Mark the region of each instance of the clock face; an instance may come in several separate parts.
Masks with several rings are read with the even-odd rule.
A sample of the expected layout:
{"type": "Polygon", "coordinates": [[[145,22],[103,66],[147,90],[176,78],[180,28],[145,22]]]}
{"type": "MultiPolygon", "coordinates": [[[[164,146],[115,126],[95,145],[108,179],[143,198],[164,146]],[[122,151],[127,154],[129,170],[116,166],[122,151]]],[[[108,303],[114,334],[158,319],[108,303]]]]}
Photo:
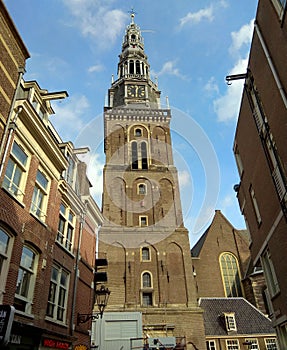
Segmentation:
{"type": "Polygon", "coordinates": [[[145,86],[132,85],[128,85],[127,88],[127,96],[130,97],[138,97],[142,98],[145,97],[145,86]]]}

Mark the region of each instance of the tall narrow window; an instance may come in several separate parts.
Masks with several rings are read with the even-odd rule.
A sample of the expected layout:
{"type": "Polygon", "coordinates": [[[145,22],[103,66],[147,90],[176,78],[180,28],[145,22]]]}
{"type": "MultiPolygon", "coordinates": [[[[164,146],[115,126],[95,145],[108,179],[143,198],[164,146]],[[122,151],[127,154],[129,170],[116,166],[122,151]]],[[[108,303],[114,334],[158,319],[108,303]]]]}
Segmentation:
{"type": "Polygon", "coordinates": [[[250,187],[249,192],[250,192],[250,196],[252,203],[253,207],[256,217],[258,225],[261,224],[262,221],[260,212],[259,208],[255,194],[255,193],[252,187],[250,187]]]}
{"type": "Polygon", "coordinates": [[[142,165],[142,169],[148,169],[147,156],[147,147],[146,142],[142,142],[141,145],[141,155],[142,165]]]}
{"type": "Polygon", "coordinates": [[[72,251],[72,249],[74,234],[75,216],[70,209],[71,208],[68,208],[62,203],[60,207],[59,220],[58,226],[57,241],[58,242],[66,248],[67,250],[72,251]]]}
{"type": "Polygon", "coordinates": [[[145,288],[151,288],[152,286],[151,277],[150,273],[146,272],[144,274],[143,272],[142,279],[142,287],[145,288]]]}
{"type": "Polygon", "coordinates": [[[5,230],[0,227],[0,303],[2,302],[2,298],[4,291],[4,289],[6,284],[6,280],[8,272],[10,259],[11,257],[13,240],[13,236],[10,236],[5,230]]]}
{"type": "Polygon", "coordinates": [[[151,289],[152,287],[152,278],[150,273],[148,272],[144,272],[142,275],[142,303],[144,307],[153,305],[153,293],[151,289]]]}
{"type": "Polygon", "coordinates": [[[134,61],[132,60],[130,60],[129,65],[129,74],[134,74],[134,61]]]}
{"type": "Polygon", "coordinates": [[[279,284],[276,275],[274,267],[269,250],[266,250],[262,255],[261,257],[262,265],[269,293],[272,298],[276,293],[280,291],[279,284]]]}
{"type": "Polygon", "coordinates": [[[48,189],[48,181],[45,175],[39,170],[38,169],[37,173],[35,185],[32,198],[31,208],[31,212],[35,215],[42,220],[44,220],[45,216],[46,202],[47,193],[48,189]]]}
{"type": "Polygon", "coordinates": [[[138,59],[136,62],[136,74],[140,74],[141,73],[140,70],[140,62],[138,59]]]}
{"type": "Polygon", "coordinates": [[[132,142],[132,169],[138,169],[138,157],[137,142],[132,142]]]}
{"type": "Polygon", "coordinates": [[[21,200],[23,196],[24,182],[23,180],[26,169],[28,156],[18,144],[14,141],[11,153],[6,170],[3,183],[3,187],[6,189],[21,200]]]}
{"type": "Polygon", "coordinates": [[[16,309],[27,313],[31,313],[31,308],[33,296],[35,281],[36,277],[37,257],[36,252],[29,247],[25,245],[23,248],[16,286],[15,300],[14,305],[16,309]]]}
{"type": "Polygon", "coordinates": [[[143,247],[141,251],[142,259],[142,261],[150,261],[150,249],[147,247],[143,247]]]}
{"type": "Polygon", "coordinates": [[[240,277],[237,260],[235,256],[229,253],[223,253],[220,257],[220,264],[223,282],[225,293],[227,297],[241,297],[242,293],[240,277]]]}
{"type": "Polygon", "coordinates": [[[48,301],[46,315],[56,320],[64,322],[65,321],[67,304],[68,295],[69,275],[66,271],[59,266],[55,265],[52,268],[51,279],[50,284],[48,301]]]}
{"type": "Polygon", "coordinates": [[[139,226],[143,227],[148,226],[148,217],[146,216],[140,216],[139,219],[139,226]]]}

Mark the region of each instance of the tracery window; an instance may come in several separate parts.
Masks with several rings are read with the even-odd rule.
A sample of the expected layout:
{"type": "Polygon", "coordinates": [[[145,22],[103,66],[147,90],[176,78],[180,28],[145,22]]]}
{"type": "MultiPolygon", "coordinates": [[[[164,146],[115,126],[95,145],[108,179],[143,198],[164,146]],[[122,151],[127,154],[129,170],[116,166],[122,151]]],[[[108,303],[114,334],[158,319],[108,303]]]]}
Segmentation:
{"type": "Polygon", "coordinates": [[[220,257],[220,265],[223,282],[225,293],[227,297],[241,297],[242,295],[241,283],[240,278],[240,274],[236,257],[233,254],[229,253],[223,253],[220,257]]]}

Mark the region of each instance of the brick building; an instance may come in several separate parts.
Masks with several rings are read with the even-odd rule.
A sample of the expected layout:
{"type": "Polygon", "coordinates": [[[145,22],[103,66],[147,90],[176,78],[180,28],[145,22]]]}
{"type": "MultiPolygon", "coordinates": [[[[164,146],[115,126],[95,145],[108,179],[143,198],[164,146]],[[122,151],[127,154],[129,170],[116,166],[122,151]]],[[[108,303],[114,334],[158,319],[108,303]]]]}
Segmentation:
{"type": "Polygon", "coordinates": [[[1,126],[1,135],[0,210],[0,306],[7,305],[14,307],[15,311],[10,338],[4,341],[0,339],[0,347],[10,350],[55,349],[77,347],[88,349],[90,345],[90,323],[78,324],[77,313],[91,313],[94,301],[94,274],[97,226],[102,222],[100,210],[90,195],[90,183],[86,175],[86,165],[79,160],[78,155],[89,149],[75,149],[71,142],[64,143],[48,119],[53,112],[51,101],[68,97],[66,91],[50,92],[41,88],[36,81],[23,81],[22,73],[18,74],[18,66],[23,66],[29,55],[16,30],[1,0],[0,5],[1,21],[0,25],[1,59],[0,104],[1,126]]]}
{"type": "Polygon", "coordinates": [[[259,0],[250,54],[247,74],[228,77],[229,80],[241,78],[245,78],[245,83],[241,106],[234,143],[234,151],[240,177],[240,184],[236,187],[238,199],[242,214],[245,216],[251,236],[251,253],[254,266],[262,265],[268,287],[266,297],[269,307],[269,313],[278,335],[281,349],[287,349],[287,306],[286,299],[287,289],[285,256],[287,247],[286,231],[287,227],[286,192],[287,187],[286,174],[286,164],[287,158],[286,141],[287,135],[286,116],[287,100],[286,96],[287,82],[286,72],[287,44],[286,36],[287,32],[286,19],[286,1],[280,0],[259,0]]]}
{"type": "Polygon", "coordinates": [[[254,270],[249,250],[250,238],[249,234],[247,230],[236,230],[221,212],[220,210],[216,210],[214,217],[210,225],[191,250],[193,267],[193,273],[195,277],[198,298],[209,297],[244,297],[251,303],[265,314],[267,313],[264,301],[264,293],[266,286],[262,268],[258,268],[254,270]]]}
{"type": "MultiPolygon", "coordinates": [[[[205,348],[204,330],[202,312],[197,303],[194,276],[193,278],[188,232],[183,223],[179,190],[177,170],[173,162],[170,129],[171,111],[160,107],[160,92],[157,85],[150,78],[150,69],[144,49],[143,39],[139,28],[134,22],[134,14],[126,30],[118,65],[118,79],[112,83],[109,93],[109,105],[104,109],[106,163],[104,169],[103,215],[105,220],[99,234],[99,256],[107,258],[108,288],[112,291],[106,313],[141,312],[142,318],[143,336],[155,339],[169,337],[176,339],[178,349],[187,348],[192,350],[194,344],[200,350],[205,348]]],[[[105,321],[103,325],[106,329],[105,336],[116,337],[115,332],[109,332],[110,322],[105,321]]],[[[107,338],[102,340],[104,350],[107,338]]]]}

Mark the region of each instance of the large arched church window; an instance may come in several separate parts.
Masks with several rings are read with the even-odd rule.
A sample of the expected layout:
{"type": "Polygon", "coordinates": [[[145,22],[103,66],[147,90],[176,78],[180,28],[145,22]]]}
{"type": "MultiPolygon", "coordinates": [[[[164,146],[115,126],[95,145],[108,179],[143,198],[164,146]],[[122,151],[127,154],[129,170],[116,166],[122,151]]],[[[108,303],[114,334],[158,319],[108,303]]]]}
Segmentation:
{"type": "Polygon", "coordinates": [[[241,281],[239,268],[238,267],[238,263],[237,259],[233,254],[229,253],[223,253],[220,257],[220,265],[225,294],[228,297],[241,297],[242,295],[241,281]]]}

